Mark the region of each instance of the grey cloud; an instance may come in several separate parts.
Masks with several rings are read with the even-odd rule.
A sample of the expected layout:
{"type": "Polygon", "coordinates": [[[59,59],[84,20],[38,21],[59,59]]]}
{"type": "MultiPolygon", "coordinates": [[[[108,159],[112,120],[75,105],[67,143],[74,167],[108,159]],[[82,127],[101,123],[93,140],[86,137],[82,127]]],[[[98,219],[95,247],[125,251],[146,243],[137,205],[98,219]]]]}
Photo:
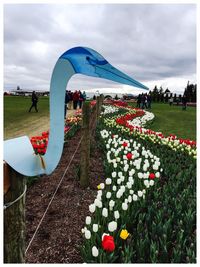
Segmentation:
{"type": "MultiPolygon", "coordinates": [[[[195,74],[196,70],[196,6],[192,4],[103,4],[96,5],[82,4],[75,5],[67,4],[63,5],[47,4],[30,4],[26,5],[20,4],[15,5],[14,4],[4,5],[4,41],[5,87],[9,85],[14,87],[18,85],[24,87],[48,89],[51,75],[54,65],[58,57],[66,50],[74,46],[87,46],[96,50],[101,54],[113,65],[141,82],[146,82],[173,77],[188,77],[195,74]],[[40,42],[46,45],[46,52],[42,53],[33,49],[35,42],[40,42]]],[[[70,82],[72,88],[84,86],[84,88],[111,87],[120,87],[117,84],[104,80],[85,77],[79,75],[70,82]]]]}

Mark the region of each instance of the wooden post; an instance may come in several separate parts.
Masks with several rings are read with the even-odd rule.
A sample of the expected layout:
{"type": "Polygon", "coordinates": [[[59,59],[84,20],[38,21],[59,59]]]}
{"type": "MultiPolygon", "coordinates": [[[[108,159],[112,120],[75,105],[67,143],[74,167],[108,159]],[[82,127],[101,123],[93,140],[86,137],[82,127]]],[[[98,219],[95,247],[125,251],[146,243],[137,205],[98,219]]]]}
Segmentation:
{"type": "Polygon", "coordinates": [[[100,100],[100,96],[97,96],[96,107],[96,125],[98,123],[99,117],[99,112],[100,100]]]}
{"type": "Polygon", "coordinates": [[[80,180],[80,185],[83,187],[87,187],[89,184],[89,173],[90,153],[90,110],[90,102],[84,102],[83,108],[82,111],[82,133],[81,152],[81,161],[80,180]]]}
{"type": "Polygon", "coordinates": [[[9,180],[9,190],[5,189],[4,202],[4,263],[24,263],[25,259],[25,198],[26,182],[26,178],[22,175],[13,170],[9,165],[5,163],[4,170],[4,179],[9,180]],[[17,201],[12,204],[16,199],[17,201]]]}

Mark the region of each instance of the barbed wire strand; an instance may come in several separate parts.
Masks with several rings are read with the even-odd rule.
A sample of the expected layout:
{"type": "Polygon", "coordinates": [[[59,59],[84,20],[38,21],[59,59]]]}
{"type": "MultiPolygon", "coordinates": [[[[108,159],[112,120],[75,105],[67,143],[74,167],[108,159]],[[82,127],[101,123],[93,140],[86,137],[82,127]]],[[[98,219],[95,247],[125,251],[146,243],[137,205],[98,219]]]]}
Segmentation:
{"type": "Polygon", "coordinates": [[[32,237],[25,251],[25,255],[26,254],[30,247],[40,227],[40,226],[42,223],[51,204],[54,199],[57,192],[64,178],[67,171],[71,164],[72,160],[73,160],[76,153],[79,147],[83,137],[81,137],[81,138],[72,157],[71,158],[69,163],[63,174],[63,175],[59,182],[49,203],[41,219],[40,220],[40,221],[32,237]]]}

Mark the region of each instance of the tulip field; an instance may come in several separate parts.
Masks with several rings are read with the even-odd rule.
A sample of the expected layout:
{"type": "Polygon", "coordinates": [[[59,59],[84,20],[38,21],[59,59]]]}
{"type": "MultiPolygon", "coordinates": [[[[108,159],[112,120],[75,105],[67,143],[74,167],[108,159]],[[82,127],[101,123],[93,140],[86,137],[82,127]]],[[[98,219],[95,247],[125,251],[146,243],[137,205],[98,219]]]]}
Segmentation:
{"type": "Polygon", "coordinates": [[[104,162],[105,176],[97,187],[97,193],[94,202],[89,205],[85,223],[82,229],[83,243],[81,254],[84,262],[91,263],[196,263],[196,142],[188,139],[178,138],[173,134],[166,136],[162,133],[144,127],[155,118],[152,112],[134,108],[120,101],[113,101],[108,104],[104,104],[97,130],[98,144],[104,156],[104,162]]]}
{"type": "MultiPolygon", "coordinates": [[[[195,109],[193,108],[182,111],[180,107],[171,107],[169,111],[169,105],[154,103],[152,109],[143,110],[119,100],[110,100],[103,102],[95,131],[91,131],[90,168],[90,186],[86,188],[80,186],[79,174],[80,164],[80,148],[75,156],[58,193],[44,222],[26,256],[26,263],[147,263],[196,263],[196,168],[197,148],[195,138],[195,109]],[[167,129],[167,121],[174,127],[183,116],[180,127],[167,129]],[[158,129],[162,129],[162,122],[159,115],[163,118],[165,128],[163,132],[154,130],[159,125],[158,129]],[[168,118],[164,119],[166,111],[171,116],[177,116],[178,120],[168,118]],[[188,129],[183,131],[189,116],[193,116],[188,123],[188,129]],[[191,138],[187,138],[191,130],[191,138]]],[[[48,204],[52,190],[57,186],[58,180],[70,159],[81,138],[82,113],[80,109],[65,120],[65,143],[60,166],[52,175],[39,177],[28,178],[28,188],[26,204],[27,245],[33,235],[43,212],[43,206],[48,204]]],[[[41,131],[40,135],[30,137],[30,141],[36,154],[42,157],[46,152],[49,136],[49,131],[41,131]]],[[[8,130],[12,129],[14,112],[9,105],[4,105],[7,116],[5,122],[8,130]]],[[[90,101],[90,107],[97,106],[95,101],[90,101]]],[[[47,114],[43,107],[44,119],[47,114]]],[[[32,117],[25,118],[20,125],[24,122],[32,117]]],[[[28,100],[16,99],[20,102],[28,100]]],[[[36,118],[37,114],[30,115],[36,118]]]]}

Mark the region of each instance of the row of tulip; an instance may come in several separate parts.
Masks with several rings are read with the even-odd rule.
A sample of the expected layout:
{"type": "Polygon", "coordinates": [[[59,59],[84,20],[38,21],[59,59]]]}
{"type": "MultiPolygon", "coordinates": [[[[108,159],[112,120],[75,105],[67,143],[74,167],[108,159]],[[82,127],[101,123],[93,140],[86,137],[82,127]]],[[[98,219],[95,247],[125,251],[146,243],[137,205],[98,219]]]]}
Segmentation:
{"type": "Polygon", "coordinates": [[[153,115],[150,114],[141,110],[136,109],[135,114],[134,116],[132,109],[128,109],[128,111],[126,115],[120,116],[122,115],[117,115],[113,116],[110,118],[105,118],[105,123],[107,127],[115,127],[121,129],[125,132],[128,132],[132,137],[132,135],[137,136],[142,139],[147,139],[153,142],[153,143],[157,143],[161,145],[165,145],[169,146],[172,150],[176,151],[179,150],[187,153],[195,159],[196,159],[196,142],[188,139],[178,138],[175,135],[171,134],[170,135],[166,137],[160,132],[158,132],[148,129],[142,127],[149,119],[153,119],[153,115]],[[139,120],[138,117],[142,117],[139,120]],[[142,124],[139,123],[141,122],[142,124]]]}
{"type": "Polygon", "coordinates": [[[126,226],[128,218],[129,218],[132,212],[132,206],[137,202],[142,202],[145,198],[149,190],[159,181],[162,170],[159,158],[152,154],[151,151],[145,149],[140,143],[136,142],[132,139],[126,139],[118,135],[113,135],[111,131],[105,129],[101,131],[101,136],[104,140],[107,151],[106,155],[107,161],[107,168],[113,170],[108,178],[98,186],[98,190],[96,198],[93,203],[88,207],[91,215],[86,217],[86,226],[81,230],[86,240],[82,251],[84,259],[86,257],[88,262],[114,262],[118,255],[121,247],[127,238],[131,236],[126,226]]]}
{"type": "MultiPolygon", "coordinates": [[[[49,135],[49,131],[45,131],[44,133],[43,131],[41,136],[35,136],[30,138],[30,141],[32,145],[36,155],[39,154],[39,155],[43,155],[47,152],[46,151],[48,144],[49,135]]],[[[76,116],[72,116],[67,118],[65,122],[64,132],[65,134],[65,141],[69,134],[70,132],[75,131],[80,127],[80,124],[82,120],[81,116],[77,115],[76,116]]]]}

